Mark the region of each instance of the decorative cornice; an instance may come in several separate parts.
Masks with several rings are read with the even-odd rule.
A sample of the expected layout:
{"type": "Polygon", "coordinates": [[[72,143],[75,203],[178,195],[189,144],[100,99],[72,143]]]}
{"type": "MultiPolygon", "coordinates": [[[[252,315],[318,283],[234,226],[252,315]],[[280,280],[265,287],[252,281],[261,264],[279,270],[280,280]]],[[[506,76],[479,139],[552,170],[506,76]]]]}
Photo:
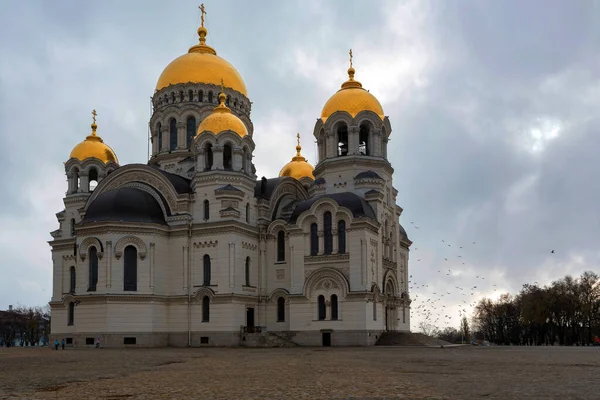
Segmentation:
{"type": "Polygon", "coordinates": [[[318,255],[314,256],[304,256],[304,264],[327,263],[345,261],[349,261],[350,258],[348,252],[343,254],[318,255]]]}

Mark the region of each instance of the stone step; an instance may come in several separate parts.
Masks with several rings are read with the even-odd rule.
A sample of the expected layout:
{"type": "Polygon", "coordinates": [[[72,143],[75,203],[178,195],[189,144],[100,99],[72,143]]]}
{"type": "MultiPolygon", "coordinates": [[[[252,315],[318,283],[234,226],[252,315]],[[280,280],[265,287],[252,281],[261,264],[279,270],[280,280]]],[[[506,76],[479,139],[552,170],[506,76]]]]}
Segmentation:
{"type": "Polygon", "coordinates": [[[451,345],[448,342],[438,339],[430,337],[420,333],[404,332],[383,332],[375,344],[377,346],[442,346],[451,345]]]}

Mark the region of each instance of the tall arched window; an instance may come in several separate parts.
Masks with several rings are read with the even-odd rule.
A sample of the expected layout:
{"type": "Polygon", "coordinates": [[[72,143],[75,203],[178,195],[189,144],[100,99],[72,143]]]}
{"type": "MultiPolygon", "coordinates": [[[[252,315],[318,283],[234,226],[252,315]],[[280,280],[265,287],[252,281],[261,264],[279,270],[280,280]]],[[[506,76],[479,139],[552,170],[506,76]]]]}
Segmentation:
{"type": "Polygon", "coordinates": [[[250,205],[248,202],[246,205],[246,222],[249,223],[250,223],[250,205]]]}
{"type": "Polygon", "coordinates": [[[285,232],[282,230],[280,230],[277,235],[277,261],[285,261],[285,232]]]}
{"type": "Polygon", "coordinates": [[[340,220],[339,222],[338,220],[338,251],[341,255],[342,254],[346,252],[346,225],[344,220],[340,220]]]}
{"type": "Polygon", "coordinates": [[[313,223],[310,227],[310,256],[314,256],[318,255],[319,248],[318,227],[317,223],[313,223]]]}
{"type": "Polygon", "coordinates": [[[209,103],[213,103],[213,92],[211,91],[209,91],[208,96],[208,101],[209,103]]]}
{"type": "Polygon", "coordinates": [[[125,248],[123,257],[124,259],[124,291],[137,291],[137,250],[135,247],[130,245],[125,248]]]}
{"type": "Polygon", "coordinates": [[[211,170],[213,165],[213,159],[212,144],[208,143],[207,143],[204,148],[205,152],[205,170],[211,170]]]}
{"type": "Polygon", "coordinates": [[[277,299],[277,322],[285,322],[285,300],[282,296],[277,299]]]}
{"type": "Polygon", "coordinates": [[[88,177],[88,191],[93,191],[96,187],[98,183],[98,172],[96,168],[92,168],[89,170],[88,177]]]}
{"type": "Polygon", "coordinates": [[[229,143],[224,145],[223,154],[223,166],[225,170],[231,170],[232,168],[232,147],[229,143]]]}
{"type": "Polygon", "coordinates": [[[75,220],[73,217],[70,221],[70,232],[71,236],[75,236],[75,220]]]}
{"type": "Polygon", "coordinates": [[[202,322],[209,322],[210,318],[210,299],[208,296],[204,296],[202,300],[202,322]]]}
{"type": "Polygon", "coordinates": [[[168,124],[170,124],[169,128],[170,140],[170,150],[175,150],[177,146],[177,125],[176,121],[173,117],[168,124]]]}
{"type": "Polygon", "coordinates": [[[326,309],[325,298],[323,295],[319,295],[318,298],[318,320],[325,320],[326,318],[326,309]]]}
{"type": "Polygon", "coordinates": [[[370,152],[370,143],[369,145],[370,139],[370,130],[368,125],[363,123],[360,127],[359,132],[359,153],[363,155],[371,155],[370,152]]]}
{"type": "Polygon", "coordinates": [[[333,245],[332,222],[332,213],[328,211],[324,213],[324,254],[331,254],[333,250],[333,245]]]}
{"type": "Polygon", "coordinates": [[[76,270],[74,266],[73,266],[71,267],[70,268],[70,286],[69,293],[73,294],[75,293],[76,285],[76,270]]]}
{"type": "Polygon", "coordinates": [[[196,134],[196,120],[194,116],[190,116],[187,118],[186,125],[186,133],[187,147],[189,148],[191,145],[191,143],[196,134]]]}
{"type": "Polygon", "coordinates": [[[204,98],[204,94],[202,90],[200,90],[198,95],[198,100],[199,102],[203,102],[204,98]]]}
{"type": "Polygon", "coordinates": [[[193,90],[190,89],[188,92],[188,101],[193,101],[193,90]]]}
{"type": "Polygon", "coordinates": [[[89,249],[89,261],[88,259],[89,267],[89,276],[88,291],[96,291],[96,287],[98,278],[98,261],[97,250],[95,246],[91,246],[89,249]]]}
{"type": "Polygon", "coordinates": [[[245,262],[245,285],[247,286],[251,286],[250,283],[250,261],[251,261],[250,257],[246,257],[245,262]]]}
{"type": "Polygon", "coordinates": [[[337,126],[337,138],[338,142],[336,147],[338,148],[338,156],[344,156],[348,154],[348,130],[346,124],[342,123],[337,126]]]}
{"type": "Polygon", "coordinates": [[[373,320],[376,321],[377,321],[377,304],[375,299],[373,299],[373,320]]]}
{"type": "Polygon", "coordinates": [[[331,320],[337,320],[338,318],[338,299],[337,295],[333,294],[332,296],[331,294],[331,320]]]}
{"type": "Polygon", "coordinates": [[[210,205],[209,200],[204,200],[203,204],[204,206],[204,220],[209,220],[210,212],[210,205]]]}
{"type": "Polygon", "coordinates": [[[158,123],[157,126],[158,144],[157,148],[159,153],[162,149],[162,140],[163,142],[162,135],[162,128],[161,123],[158,123]]]}
{"type": "Polygon", "coordinates": [[[211,260],[209,255],[205,254],[203,258],[203,285],[206,286],[210,286],[211,282],[211,260]]]}
{"type": "Polygon", "coordinates": [[[70,302],[69,304],[68,311],[68,325],[74,325],[74,312],[75,304],[74,302],[70,302]]]}

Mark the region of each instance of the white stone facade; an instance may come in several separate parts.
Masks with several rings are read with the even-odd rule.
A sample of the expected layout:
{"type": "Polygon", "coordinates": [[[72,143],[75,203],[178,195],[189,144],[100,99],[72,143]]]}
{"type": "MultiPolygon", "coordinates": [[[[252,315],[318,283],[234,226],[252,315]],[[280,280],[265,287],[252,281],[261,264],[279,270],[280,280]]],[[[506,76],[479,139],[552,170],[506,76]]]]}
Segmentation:
{"type": "Polygon", "coordinates": [[[408,260],[410,243],[398,220],[403,209],[396,205],[397,192],[392,185],[393,169],[387,159],[387,145],[391,124],[368,110],[353,117],[341,111],[315,125],[314,135],[319,144],[319,161],[314,172],[315,180],[286,178],[257,179],[252,157],[254,147],[249,98],[226,87],[231,110],[246,124],[249,134],[242,138],[233,132],[202,132],[189,140],[188,117],[194,117],[194,131],[217,103],[218,86],[191,83],[174,85],[156,92],[153,98],[154,112],[151,120],[152,156],[147,164],[120,165],[89,159],[82,161],[71,159],[64,165],[69,185],[64,199],[65,209],[57,214],[59,229],[52,232],[53,290],[52,303],[52,337],[64,338],[75,346],[92,345],[99,337],[103,346],[163,346],[242,345],[256,331],[278,335],[299,345],[373,345],[383,330],[410,330],[410,302],[408,292],[408,260]],[[336,131],[342,127],[348,131],[348,149],[359,149],[359,131],[368,133],[368,152],[351,151],[345,156],[338,156],[336,131]],[[175,119],[176,136],[171,143],[170,120],[175,119]],[[89,174],[97,179],[97,186],[91,191],[89,174]],[[210,260],[210,276],[205,272],[207,256],[210,260]]]}

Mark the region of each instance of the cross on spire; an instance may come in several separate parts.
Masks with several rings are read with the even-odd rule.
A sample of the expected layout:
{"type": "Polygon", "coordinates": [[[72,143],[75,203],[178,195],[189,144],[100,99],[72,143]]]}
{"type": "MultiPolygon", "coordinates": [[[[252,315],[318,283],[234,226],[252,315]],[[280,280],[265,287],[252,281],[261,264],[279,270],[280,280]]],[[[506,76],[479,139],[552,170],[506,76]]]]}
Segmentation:
{"type": "Polygon", "coordinates": [[[222,77],[221,80],[221,92],[224,93],[224,81],[222,77]]]}
{"type": "Polygon", "coordinates": [[[205,8],[203,3],[200,4],[199,8],[201,11],[201,26],[204,27],[205,19],[205,15],[206,13],[205,8]]]}
{"type": "Polygon", "coordinates": [[[94,125],[96,123],[96,119],[97,113],[95,109],[94,108],[91,114],[93,115],[93,121],[94,125]]]}
{"type": "Polygon", "coordinates": [[[353,61],[353,56],[352,49],[350,49],[349,52],[350,68],[353,68],[352,59],[353,61]]]}
{"type": "Polygon", "coordinates": [[[300,135],[301,134],[297,133],[297,145],[300,146],[300,135]]]}

